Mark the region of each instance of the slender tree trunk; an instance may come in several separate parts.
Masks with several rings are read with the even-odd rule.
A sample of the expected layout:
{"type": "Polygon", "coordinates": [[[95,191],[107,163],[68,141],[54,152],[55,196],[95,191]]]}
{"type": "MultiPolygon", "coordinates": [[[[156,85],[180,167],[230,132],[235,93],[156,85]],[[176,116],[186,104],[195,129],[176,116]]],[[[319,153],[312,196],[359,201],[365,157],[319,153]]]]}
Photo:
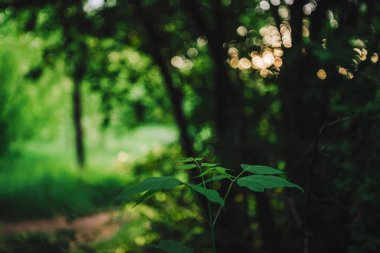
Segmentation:
{"type": "Polygon", "coordinates": [[[163,44],[160,37],[148,15],[146,13],[141,4],[139,0],[134,0],[133,3],[136,7],[137,12],[136,16],[141,19],[145,28],[150,44],[155,46],[148,48],[153,59],[159,68],[161,73],[171,102],[175,120],[179,130],[180,134],[181,145],[184,153],[187,156],[194,156],[193,146],[193,142],[191,138],[188,133],[188,124],[185,116],[183,111],[182,98],[182,94],[180,90],[174,86],[174,83],[164,57],[160,51],[162,48],[163,44]]]}
{"type": "Polygon", "coordinates": [[[73,82],[72,101],[72,117],[75,133],[75,139],[76,155],[77,163],[79,167],[83,168],[85,164],[85,155],[83,135],[82,118],[82,103],[81,84],[81,80],[77,78],[74,78],[73,82]]]}
{"type": "Polygon", "coordinates": [[[81,85],[86,72],[87,64],[86,60],[87,56],[87,49],[85,43],[81,41],[73,48],[78,51],[75,52],[76,57],[71,59],[73,63],[72,76],[73,83],[72,102],[72,106],[73,120],[75,135],[75,143],[77,163],[80,168],[82,168],[85,166],[86,160],[84,140],[84,132],[82,122],[82,96],[81,85]]]}
{"type": "Polygon", "coordinates": [[[63,49],[66,55],[66,60],[68,64],[69,68],[68,72],[71,77],[73,82],[72,93],[72,119],[74,128],[75,140],[75,147],[76,159],[78,167],[83,168],[85,165],[86,160],[83,129],[82,122],[82,97],[81,86],[87,67],[87,47],[84,41],[75,35],[81,34],[81,31],[77,30],[69,30],[70,27],[75,27],[79,24],[75,22],[81,22],[84,17],[84,13],[81,11],[82,7],[82,2],[77,2],[76,5],[78,16],[74,19],[68,19],[64,14],[67,7],[63,4],[59,4],[60,12],[60,16],[62,24],[63,42],[63,49]]]}

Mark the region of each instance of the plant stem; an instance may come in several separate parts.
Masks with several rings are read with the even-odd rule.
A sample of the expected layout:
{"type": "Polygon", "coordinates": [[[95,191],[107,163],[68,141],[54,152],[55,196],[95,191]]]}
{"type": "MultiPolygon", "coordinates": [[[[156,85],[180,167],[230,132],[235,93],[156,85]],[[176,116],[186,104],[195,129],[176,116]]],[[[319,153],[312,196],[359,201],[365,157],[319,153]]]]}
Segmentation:
{"type": "MultiPolygon", "coordinates": [[[[244,169],[242,172],[238,174],[238,176],[233,179],[230,184],[226,193],[224,197],[224,201],[226,200],[231,190],[233,185],[241,176],[245,171],[244,169]]],[[[218,218],[223,207],[224,206],[220,206],[215,217],[214,221],[212,223],[212,227],[214,227],[218,218]]]]}
{"type": "Polygon", "coordinates": [[[194,191],[194,190],[191,189],[192,195],[193,193],[195,200],[196,198],[196,201],[199,206],[206,221],[209,223],[209,220],[203,207],[197,195],[194,191]]]}
{"type": "Polygon", "coordinates": [[[215,241],[214,228],[214,224],[212,214],[211,206],[210,201],[207,201],[208,203],[209,218],[210,228],[212,243],[212,253],[215,253],[216,252],[215,247],[215,241]]]}
{"type": "MultiPolygon", "coordinates": [[[[215,242],[214,225],[212,213],[211,205],[210,201],[207,201],[208,208],[208,212],[209,220],[208,218],[211,235],[212,247],[212,253],[216,253],[215,242]]],[[[203,171],[201,166],[193,157],[193,160],[196,164],[199,169],[202,176],[201,177],[203,185],[204,188],[207,189],[203,174],[203,171]]],[[[202,206],[201,208],[203,209],[202,206]]]]}
{"type": "Polygon", "coordinates": [[[212,245],[212,253],[216,253],[215,240],[214,227],[213,223],[210,228],[211,233],[212,245]]]}
{"type": "Polygon", "coordinates": [[[203,173],[203,171],[201,165],[198,165],[200,164],[196,161],[197,160],[193,158],[193,160],[197,166],[200,171],[200,173],[203,185],[206,190],[207,188],[205,183],[204,176],[202,175],[203,173]]]}
{"type": "MultiPolygon", "coordinates": [[[[222,204],[219,208],[215,217],[213,219],[211,205],[210,201],[207,201],[208,207],[208,218],[210,230],[212,245],[212,253],[216,253],[215,238],[215,230],[214,232],[215,225],[223,207],[222,204]]],[[[241,176],[245,171],[246,170],[243,170],[232,180],[224,197],[224,201],[226,200],[231,190],[233,185],[241,176]]],[[[203,171],[201,166],[193,157],[193,160],[199,169],[202,176],[201,177],[203,185],[204,188],[207,189],[203,174],[203,171]]],[[[206,217],[206,215],[202,206],[200,202],[199,204],[204,214],[206,217]]],[[[211,175],[211,179],[212,177],[214,175],[211,175]]],[[[196,194],[193,191],[194,195],[196,194]]]]}

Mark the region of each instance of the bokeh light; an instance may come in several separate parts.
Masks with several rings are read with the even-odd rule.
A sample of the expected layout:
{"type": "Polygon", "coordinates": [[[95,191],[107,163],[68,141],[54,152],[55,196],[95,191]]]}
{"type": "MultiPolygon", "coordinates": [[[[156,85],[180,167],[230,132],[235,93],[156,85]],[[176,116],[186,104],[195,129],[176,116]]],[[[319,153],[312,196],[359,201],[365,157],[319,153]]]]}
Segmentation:
{"type": "Polygon", "coordinates": [[[187,55],[192,58],[196,57],[198,54],[198,50],[195,48],[189,48],[187,51],[187,55]]]}
{"type": "Polygon", "coordinates": [[[239,26],[236,31],[238,35],[243,37],[247,35],[248,31],[246,27],[244,26],[239,26]]]}
{"type": "Polygon", "coordinates": [[[251,68],[251,61],[249,59],[245,58],[241,58],[239,61],[238,66],[240,70],[246,70],[251,68]]]}
{"type": "Polygon", "coordinates": [[[207,45],[208,41],[206,37],[202,36],[200,37],[198,37],[197,42],[198,46],[202,47],[207,45]]]}
{"type": "Polygon", "coordinates": [[[281,4],[281,1],[279,0],[270,0],[270,3],[275,6],[277,6],[281,4]]]}
{"type": "Polygon", "coordinates": [[[270,5],[268,1],[266,1],[264,0],[260,2],[259,5],[260,8],[265,11],[270,9],[270,5]]]}
{"type": "Polygon", "coordinates": [[[371,57],[371,62],[373,63],[377,63],[379,59],[379,57],[377,53],[373,53],[371,57]]]}
{"type": "Polygon", "coordinates": [[[319,69],[317,72],[317,77],[322,80],[326,79],[327,78],[327,74],[325,70],[323,69],[319,69]]]}

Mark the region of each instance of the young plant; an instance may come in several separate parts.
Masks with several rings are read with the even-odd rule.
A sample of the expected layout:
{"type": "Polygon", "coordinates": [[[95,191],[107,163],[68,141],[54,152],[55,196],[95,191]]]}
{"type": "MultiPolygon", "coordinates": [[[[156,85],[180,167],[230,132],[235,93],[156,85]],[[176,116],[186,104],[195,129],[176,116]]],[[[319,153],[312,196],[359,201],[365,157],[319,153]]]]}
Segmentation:
{"type": "MultiPolygon", "coordinates": [[[[122,198],[128,198],[137,194],[142,194],[135,206],[139,204],[159,191],[167,190],[182,186],[188,187],[193,194],[209,226],[211,236],[212,252],[215,253],[215,236],[214,229],[223,208],[226,200],[233,186],[236,184],[241,187],[245,187],[254,192],[263,192],[267,189],[271,189],[281,187],[287,187],[296,188],[303,192],[302,188],[283,177],[285,172],[271,167],[260,165],[255,165],[241,164],[241,170],[237,176],[235,176],[229,173],[230,169],[222,167],[218,164],[202,162],[203,158],[197,158],[189,157],[181,160],[182,165],[176,168],[183,170],[196,170],[200,174],[195,178],[201,178],[200,184],[194,184],[190,182],[184,182],[174,177],[167,176],[159,177],[154,177],[146,179],[142,182],[127,188],[122,195],[122,198]],[[228,180],[229,184],[226,192],[223,197],[215,190],[211,189],[212,182],[228,180]],[[207,212],[199,200],[199,194],[207,199],[207,212]],[[216,213],[214,216],[212,207],[216,207],[216,213]]],[[[193,250],[173,241],[162,240],[158,245],[152,246],[168,253],[192,253],[193,250]]]]}

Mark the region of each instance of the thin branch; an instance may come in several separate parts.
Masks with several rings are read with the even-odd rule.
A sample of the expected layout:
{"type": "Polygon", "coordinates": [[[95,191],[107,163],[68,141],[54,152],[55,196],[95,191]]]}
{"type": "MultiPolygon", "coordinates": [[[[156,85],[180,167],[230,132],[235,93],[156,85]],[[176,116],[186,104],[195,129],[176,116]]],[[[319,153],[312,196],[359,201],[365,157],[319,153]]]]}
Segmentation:
{"type": "MultiPolygon", "coordinates": [[[[224,197],[224,201],[226,200],[231,190],[233,185],[241,176],[245,171],[244,169],[237,177],[232,180],[224,197]]],[[[223,207],[224,206],[220,206],[218,210],[214,220],[212,226],[215,226],[217,220],[223,207]]]]}

